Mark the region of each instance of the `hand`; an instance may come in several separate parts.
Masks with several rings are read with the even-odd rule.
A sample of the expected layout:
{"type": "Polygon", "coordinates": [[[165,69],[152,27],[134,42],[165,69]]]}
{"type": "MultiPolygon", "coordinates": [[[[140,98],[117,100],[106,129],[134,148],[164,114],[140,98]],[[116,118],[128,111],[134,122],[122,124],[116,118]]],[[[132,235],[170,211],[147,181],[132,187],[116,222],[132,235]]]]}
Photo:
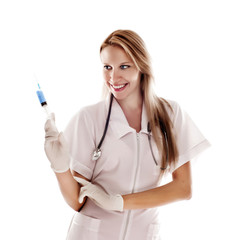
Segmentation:
{"type": "Polygon", "coordinates": [[[123,211],[123,206],[124,204],[122,196],[118,194],[116,195],[110,195],[105,192],[101,187],[95,185],[84,179],[77,177],[74,176],[74,179],[84,187],[81,187],[79,197],[79,202],[82,203],[84,198],[84,197],[88,197],[98,206],[104,209],[112,211],[123,211]]]}
{"type": "Polygon", "coordinates": [[[51,113],[51,118],[47,119],[46,123],[45,124],[45,140],[44,147],[47,157],[51,163],[51,167],[54,171],[59,173],[64,172],[66,172],[69,168],[69,166],[70,160],[68,147],[65,139],[63,133],[59,133],[55,125],[55,118],[54,113],[51,113]]]}

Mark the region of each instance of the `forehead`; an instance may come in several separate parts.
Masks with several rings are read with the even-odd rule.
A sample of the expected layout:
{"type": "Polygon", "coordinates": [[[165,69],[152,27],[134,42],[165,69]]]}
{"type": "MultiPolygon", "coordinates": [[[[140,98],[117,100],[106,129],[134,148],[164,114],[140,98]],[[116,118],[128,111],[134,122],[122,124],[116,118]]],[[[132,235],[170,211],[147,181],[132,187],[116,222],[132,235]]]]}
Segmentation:
{"type": "Polygon", "coordinates": [[[107,46],[102,50],[100,54],[101,60],[104,63],[119,63],[128,62],[132,62],[131,58],[127,55],[123,48],[118,46],[107,46]]]}

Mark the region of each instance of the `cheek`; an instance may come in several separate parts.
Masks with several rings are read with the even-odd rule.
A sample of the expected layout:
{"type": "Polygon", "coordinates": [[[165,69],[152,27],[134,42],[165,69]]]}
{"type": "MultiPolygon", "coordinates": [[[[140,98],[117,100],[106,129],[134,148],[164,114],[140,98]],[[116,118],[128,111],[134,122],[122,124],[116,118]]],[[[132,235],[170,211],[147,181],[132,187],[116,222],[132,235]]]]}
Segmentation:
{"type": "Polygon", "coordinates": [[[110,77],[108,72],[104,71],[103,72],[103,77],[106,82],[109,81],[110,77]]]}
{"type": "Polygon", "coordinates": [[[134,82],[135,82],[139,81],[140,77],[140,73],[139,72],[134,70],[135,71],[131,71],[129,74],[129,78],[134,82]]]}
{"type": "Polygon", "coordinates": [[[109,85],[110,78],[110,74],[109,73],[105,71],[104,73],[103,71],[103,77],[104,83],[106,86],[106,87],[110,88],[110,83],[109,85]]]}

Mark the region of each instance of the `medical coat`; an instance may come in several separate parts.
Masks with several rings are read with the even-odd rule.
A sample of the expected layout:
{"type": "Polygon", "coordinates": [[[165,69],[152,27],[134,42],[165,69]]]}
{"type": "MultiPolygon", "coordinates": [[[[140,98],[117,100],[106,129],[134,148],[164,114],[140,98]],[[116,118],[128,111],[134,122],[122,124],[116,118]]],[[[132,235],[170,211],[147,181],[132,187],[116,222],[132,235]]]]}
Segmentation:
{"type": "MultiPolygon", "coordinates": [[[[93,184],[99,185],[108,193],[115,193],[123,195],[147,190],[158,187],[159,181],[161,162],[161,156],[152,136],[152,147],[158,166],[154,163],[148,140],[147,124],[148,120],[146,112],[145,104],[143,104],[141,120],[141,130],[138,134],[136,130],[130,127],[122,110],[116,99],[113,99],[111,116],[107,133],[101,148],[102,154],[100,158],[96,161],[92,160],[93,152],[99,143],[102,136],[106,121],[109,105],[109,99],[93,105],[82,108],[71,120],[64,133],[70,149],[71,161],[71,169],[91,180],[93,184]]],[[[159,239],[159,228],[158,209],[156,208],[135,210],[126,210],[122,212],[108,211],[96,206],[89,198],[80,212],[75,213],[70,226],[67,238],[69,240],[134,240],[159,239]]],[[[167,101],[172,105],[173,113],[168,107],[167,110],[174,125],[179,156],[177,164],[169,168],[170,173],[193,158],[209,146],[208,142],[187,114],[180,107],[175,101],[167,101]]]]}

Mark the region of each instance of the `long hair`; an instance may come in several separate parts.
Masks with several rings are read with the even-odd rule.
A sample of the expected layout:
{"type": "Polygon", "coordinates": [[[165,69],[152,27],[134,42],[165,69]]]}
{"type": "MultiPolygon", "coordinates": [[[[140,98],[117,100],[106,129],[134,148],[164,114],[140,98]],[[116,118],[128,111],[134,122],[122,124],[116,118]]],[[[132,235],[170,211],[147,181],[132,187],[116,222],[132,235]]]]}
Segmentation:
{"type": "MultiPolygon", "coordinates": [[[[154,92],[153,87],[154,80],[152,72],[150,57],[144,42],[138,34],[130,30],[116,30],[108,36],[102,44],[100,48],[100,52],[106,47],[110,45],[117,46],[123,48],[127,55],[130,57],[141,74],[141,80],[140,82],[142,95],[144,100],[149,121],[151,128],[152,134],[155,140],[157,146],[162,158],[162,164],[161,169],[164,170],[167,166],[167,161],[166,140],[161,130],[161,124],[165,128],[167,136],[168,146],[168,154],[169,158],[168,164],[170,165],[176,162],[178,155],[178,150],[176,145],[174,133],[173,126],[166,109],[170,109],[172,112],[172,109],[168,102],[165,100],[156,96],[154,92]],[[163,140],[158,137],[159,130],[163,140]]],[[[104,85],[103,89],[103,93],[106,97],[108,92],[106,85],[104,85]]]]}

